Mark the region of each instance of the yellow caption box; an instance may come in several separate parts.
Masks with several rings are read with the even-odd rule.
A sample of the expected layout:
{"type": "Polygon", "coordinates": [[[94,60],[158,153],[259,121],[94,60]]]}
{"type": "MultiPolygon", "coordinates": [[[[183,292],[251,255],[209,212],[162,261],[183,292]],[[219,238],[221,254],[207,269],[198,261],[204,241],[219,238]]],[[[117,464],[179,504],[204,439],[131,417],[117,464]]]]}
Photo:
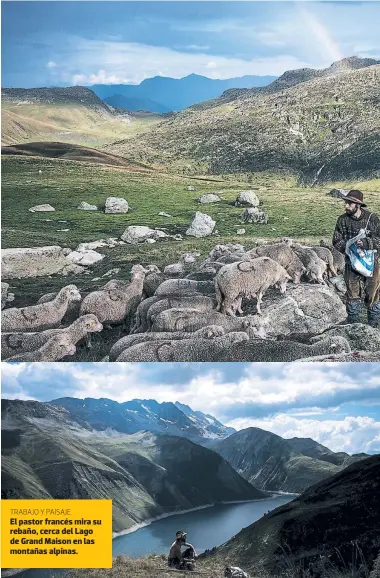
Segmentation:
{"type": "Polygon", "coordinates": [[[1,567],[6,568],[112,568],[112,500],[1,500],[1,534],[1,567]]]}

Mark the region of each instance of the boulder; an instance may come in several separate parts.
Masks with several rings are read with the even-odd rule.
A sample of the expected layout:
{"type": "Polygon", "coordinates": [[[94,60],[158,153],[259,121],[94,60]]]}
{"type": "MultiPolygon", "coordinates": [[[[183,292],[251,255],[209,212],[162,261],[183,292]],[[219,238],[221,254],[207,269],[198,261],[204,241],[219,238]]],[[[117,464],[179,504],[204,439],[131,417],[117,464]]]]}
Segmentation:
{"type": "Polygon", "coordinates": [[[317,335],[338,324],[346,319],[346,312],[344,304],[334,290],[324,286],[303,283],[299,285],[289,285],[285,294],[280,294],[278,290],[269,290],[264,296],[262,306],[262,316],[254,315],[254,323],[257,328],[263,327],[268,337],[284,336],[293,334],[302,335],[317,335]]]}
{"type": "Polygon", "coordinates": [[[194,191],[195,189],[195,187],[193,186],[187,186],[187,190],[190,191],[194,191]]]}
{"type": "Polygon", "coordinates": [[[70,262],[76,265],[86,266],[90,266],[102,260],[105,256],[93,250],[88,250],[84,249],[80,251],[73,251],[66,257],[70,262]]]}
{"type": "Polygon", "coordinates": [[[78,206],[77,209],[81,210],[90,211],[97,211],[97,209],[98,209],[96,205],[92,205],[86,202],[82,201],[78,206]]]}
{"type": "Polygon", "coordinates": [[[244,235],[246,232],[247,231],[243,228],[239,229],[238,229],[236,233],[238,235],[244,235]]]}
{"type": "Polygon", "coordinates": [[[159,212],[158,215],[161,216],[167,217],[171,217],[173,216],[165,212],[159,212]]]}
{"type": "Polygon", "coordinates": [[[357,323],[353,324],[348,324],[330,328],[321,335],[316,336],[310,339],[310,343],[314,343],[326,337],[333,336],[331,337],[340,336],[346,338],[350,345],[351,349],[356,351],[360,350],[369,351],[380,351],[380,331],[377,329],[365,324],[357,323]]]}
{"type": "Polygon", "coordinates": [[[343,275],[336,275],[338,276],[330,277],[328,280],[328,284],[332,286],[338,293],[342,295],[346,294],[347,288],[343,275]]]}
{"type": "Polygon", "coordinates": [[[149,239],[157,240],[158,238],[162,238],[167,236],[163,231],[159,230],[152,229],[148,227],[144,226],[133,225],[126,228],[124,232],[121,236],[121,239],[127,243],[131,244],[135,244],[142,243],[149,239]]]}
{"type": "Polygon", "coordinates": [[[164,273],[168,275],[178,276],[184,273],[184,267],[182,263],[173,263],[175,264],[170,264],[165,267],[164,269],[164,273]]]}
{"type": "Polygon", "coordinates": [[[192,264],[196,262],[197,257],[201,256],[199,252],[189,252],[182,255],[181,255],[180,259],[183,263],[188,264],[192,264]]]}
{"type": "Polygon", "coordinates": [[[235,202],[235,206],[243,206],[258,207],[260,203],[259,199],[256,194],[253,190],[248,190],[246,191],[242,191],[238,194],[235,202]]]}
{"type": "Polygon", "coordinates": [[[32,207],[28,210],[31,212],[48,212],[55,211],[55,208],[53,207],[49,204],[43,204],[32,207]]]}
{"type": "Polygon", "coordinates": [[[186,232],[186,235],[190,236],[199,237],[203,237],[211,235],[214,230],[216,223],[209,215],[202,213],[197,211],[194,217],[192,222],[186,232]]]}
{"type": "Polygon", "coordinates": [[[327,193],[327,195],[337,198],[343,198],[348,194],[349,190],[334,188],[327,193]]]}
{"type": "Polygon", "coordinates": [[[242,222],[248,223],[263,224],[268,224],[268,215],[264,212],[260,210],[256,207],[252,207],[244,210],[240,217],[242,222]]]}
{"type": "Polygon", "coordinates": [[[127,200],[123,198],[113,197],[109,197],[106,199],[105,208],[105,213],[110,213],[114,214],[127,213],[129,209],[129,206],[127,200]]]}
{"type": "Polygon", "coordinates": [[[67,254],[71,253],[70,249],[59,247],[61,246],[46,246],[44,247],[3,249],[1,254],[2,260],[2,279],[22,278],[52,275],[63,271],[70,263],[67,258],[67,254]]]}
{"type": "Polygon", "coordinates": [[[221,201],[220,197],[216,194],[204,194],[199,197],[198,202],[202,204],[209,204],[221,201]]]}

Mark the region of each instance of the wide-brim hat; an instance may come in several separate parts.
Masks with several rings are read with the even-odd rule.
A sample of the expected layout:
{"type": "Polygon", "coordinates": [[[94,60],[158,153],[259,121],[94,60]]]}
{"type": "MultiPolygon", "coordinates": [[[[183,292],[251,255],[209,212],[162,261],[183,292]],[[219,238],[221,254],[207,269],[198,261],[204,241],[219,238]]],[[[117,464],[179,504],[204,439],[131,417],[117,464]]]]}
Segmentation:
{"type": "Polygon", "coordinates": [[[346,201],[350,201],[359,204],[363,207],[367,207],[367,206],[363,201],[363,194],[361,191],[355,190],[350,190],[347,195],[343,196],[342,198],[346,203],[346,201]]]}

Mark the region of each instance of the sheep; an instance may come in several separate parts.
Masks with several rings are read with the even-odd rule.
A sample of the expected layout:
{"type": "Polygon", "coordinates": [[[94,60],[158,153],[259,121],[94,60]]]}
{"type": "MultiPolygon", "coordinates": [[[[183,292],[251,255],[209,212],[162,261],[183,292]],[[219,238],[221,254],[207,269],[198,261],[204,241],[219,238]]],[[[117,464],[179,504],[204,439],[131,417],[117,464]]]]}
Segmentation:
{"type": "Polygon", "coordinates": [[[262,298],[266,290],[273,285],[280,288],[281,293],[285,293],[287,283],[291,278],[290,276],[282,266],[268,257],[259,257],[250,261],[243,261],[236,263],[225,265],[218,273],[215,278],[215,287],[217,302],[217,310],[228,315],[235,315],[234,304],[237,300],[238,305],[237,310],[242,314],[240,296],[252,297],[257,297],[257,313],[261,315],[261,306],[262,298]]]}
{"type": "Polygon", "coordinates": [[[320,242],[320,246],[327,248],[331,251],[333,258],[333,262],[334,268],[337,272],[339,275],[339,273],[343,273],[345,269],[345,255],[341,253],[331,244],[326,243],[325,241],[321,240],[320,242]]]}
{"type": "Polygon", "coordinates": [[[292,250],[296,253],[302,262],[306,269],[306,274],[310,280],[314,280],[318,283],[326,285],[323,275],[326,273],[327,268],[327,264],[321,259],[318,256],[313,249],[303,246],[297,243],[292,243],[291,246],[292,250]]]}
{"type": "Polygon", "coordinates": [[[300,259],[287,243],[277,243],[273,244],[262,245],[250,250],[245,254],[251,259],[261,256],[266,256],[272,259],[281,265],[288,273],[291,277],[294,283],[296,284],[300,283],[301,278],[306,269],[300,259]]]}
{"type": "Polygon", "coordinates": [[[151,272],[145,276],[143,288],[144,290],[144,295],[147,297],[153,296],[158,286],[168,279],[168,277],[165,273],[159,272],[151,272]]]}
{"type": "Polygon", "coordinates": [[[15,297],[16,296],[12,293],[8,292],[9,288],[9,284],[7,283],[1,282],[1,309],[4,309],[7,303],[14,301],[15,297]]]}
{"type": "Polygon", "coordinates": [[[80,311],[80,316],[90,313],[96,315],[101,323],[111,324],[123,322],[125,327],[129,325],[127,319],[131,320],[142,297],[143,289],[143,284],[146,272],[146,269],[140,265],[133,265],[131,272],[131,282],[124,288],[118,285],[119,282],[111,281],[106,284],[107,288],[99,291],[92,292],[83,299],[80,311]]]}
{"type": "Polygon", "coordinates": [[[191,308],[203,312],[213,310],[216,304],[216,300],[206,296],[196,294],[188,296],[170,296],[159,301],[151,305],[147,313],[147,321],[148,327],[150,327],[156,315],[165,310],[175,308],[191,308]]]}
{"type": "MultiPolygon", "coordinates": [[[[61,321],[62,325],[69,325],[75,321],[79,317],[80,311],[81,302],[87,293],[81,293],[81,299],[75,301],[71,301],[68,305],[67,310],[61,321]]],[[[53,301],[56,297],[58,293],[54,292],[55,293],[49,293],[45,294],[37,300],[37,304],[47,303],[53,301]]]]}
{"type": "Polygon", "coordinates": [[[131,329],[131,333],[142,333],[149,330],[149,326],[147,319],[147,313],[150,306],[154,303],[160,300],[160,297],[156,296],[152,296],[147,298],[140,302],[137,308],[135,318],[135,323],[131,329]]]}
{"type": "Polygon", "coordinates": [[[214,293],[214,283],[211,281],[196,281],[188,279],[168,279],[159,285],[155,292],[155,296],[171,296],[181,294],[186,295],[184,294],[200,293],[204,295],[209,295],[214,293]]]}
{"type": "Polygon", "coordinates": [[[12,355],[38,350],[41,347],[52,337],[56,335],[69,335],[70,339],[70,343],[75,344],[87,335],[87,333],[98,332],[104,329],[102,325],[94,315],[90,314],[79,318],[72,323],[69,327],[61,329],[49,329],[45,331],[33,333],[2,333],[1,338],[1,348],[3,360],[12,355]]]}
{"type": "Polygon", "coordinates": [[[217,361],[222,352],[233,345],[248,340],[248,335],[243,332],[232,332],[222,336],[209,339],[195,338],[171,341],[167,340],[156,342],[146,342],[135,345],[123,351],[118,357],[116,361],[157,362],[155,361],[168,362],[192,362],[217,361]]]}
{"type": "MultiPolygon", "coordinates": [[[[198,281],[213,281],[217,271],[217,269],[210,267],[211,268],[199,270],[186,275],[184,279],[188,279],[198,281]]],[[[222,266],[222,264],[219,265],[222,266]]]]}
{"type": "Polygon", "coordinates": [[[50,362],[57,361],[68,355],[73,355],[76,351],[75,345],[71,343],[71,336],[67,334],[61,334],[53,336],[43,345],[37,350],[23,353],[9,357],[6,361],[9,362],[50,362]]]}
{"type": "Polygon", "coordinates": [[[35,331],[58,327],[67,310],[70,302],[81,300],[81,295],[75,285],[68,285],[60,290],[55,298],[50,302],[22,308],[13,308],[7,309],[2,312],[2,329],[5,332],[22,331],[35,331]]]}
{"type": "Polygon", "coordinates": [[[327,270],[328,276],[337,276],[337,272],[334,266],[334,261],[332,253],[327,247],[323,247],[319,245],[309,247],[317,254],[317,256],[324,261],[327,265],[327,270]]]}
{"type": "Polygon", "coordinates": [[[214,310],[206,312],[200,312],[195,309],[173,308],[159,313],[155,318],[152,324],[151,332],[172,332],[176,331],[193,332],[210,325],[215,325],[220,326],[228,333],[234,331],[247,331],[250,327],[254,332],[256,328],[254,317],[248,316],[241,318],[229,317],[214,310]]]}
{"type": "Polygon", "coordinates": [[[109,361],[115,361],[122,352],[123,351],[137,344],[150,341],[177,340],[192,339],[196,336],[200,338],[205,338],[218,337],[224,335],[224,329],[219,326],[210,325],[193,332],[154,332],[125,336],[118,340],[112,347],[109,354],[109,361]]]}
{"type": "Polygon", "coordinates": [[[217,263],[224,264],[229,264],[234,263],[240,261],[244,258],[245,258],[246,253],[229,253],[223,256],[222,256],[217,259],[217,263]]]}
{"type": "Polygon", "coordinates": [[[323,354],[336,353],[347,353],[351,351],[350,346],[347,340],[341,337],[329,337],[318,342],[312,345],[308,345],[289,340],[283,341],[273,341],[262,339],[256,339],[246,342],[237,344],[228,350],[222,351],[217,361],[223,362],[227,361],[242,362],[288,362],[297,360],[306,357],[311,357],[323,354]]]}

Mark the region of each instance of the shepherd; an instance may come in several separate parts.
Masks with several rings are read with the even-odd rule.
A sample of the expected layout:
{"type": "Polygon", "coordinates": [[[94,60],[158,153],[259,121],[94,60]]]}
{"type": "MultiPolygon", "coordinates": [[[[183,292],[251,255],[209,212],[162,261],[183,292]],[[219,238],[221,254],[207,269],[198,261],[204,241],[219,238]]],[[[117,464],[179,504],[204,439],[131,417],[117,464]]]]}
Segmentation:
{"type": "Polygon", "coordinates": [[[168,565],[173,566],[178,569],[186,565],[186,560],[194,560],[197,555],[194,547],[190,544],[186,542],[187,538],[186,532],[182,531],[177,531],[176,534],[176,539],[171,546],[168,559],[168,565]],[[185,551],[181,553],[181,547],[186,547],[185,551]]]}
{"type": "Polygon", "coordinates": [[[347,323],[359,323],[362,304],[362,297],[364,292],[364,303],[367,309],[368,324],[374,328],[380,326],[380,221],[378,215],[365,209],[367,205],[363,202],[363,193],[358,190],[350,190],[347,195],[343,198],[344,202],[345,213],[338,218],[333,237],[333,246],[341,253],[346,255],[344,278],[347,286],[346,299],[347,323]],[[363,271],[359,272],[358,267],[354,268],[355,261],[352,257],[353,253],[359,260],[367,251],[377,251],[374,256],[374,264],[369,272],[363,271]],[[350,241],[358,236],[362,237],[351,244],[350,241]]]}

